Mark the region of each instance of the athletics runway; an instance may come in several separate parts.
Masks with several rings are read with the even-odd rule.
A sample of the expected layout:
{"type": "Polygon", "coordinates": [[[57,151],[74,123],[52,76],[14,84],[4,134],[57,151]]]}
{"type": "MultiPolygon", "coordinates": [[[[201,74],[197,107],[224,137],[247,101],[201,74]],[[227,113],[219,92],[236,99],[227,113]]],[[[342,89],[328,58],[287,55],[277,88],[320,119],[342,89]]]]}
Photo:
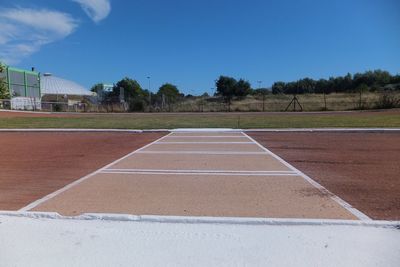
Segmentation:
{"type": "Polygon", "coordinates": [[[242,132],[208,131],[181,131],[177,130],[148,145],[45,197],[27,206],[20,211],[57,212],[62,215],[75,216],[87,213],[182,216],[234,217],[293,218],[358,220],[368,220],[366,216],[336,196],[331,193],[242,132]]]}

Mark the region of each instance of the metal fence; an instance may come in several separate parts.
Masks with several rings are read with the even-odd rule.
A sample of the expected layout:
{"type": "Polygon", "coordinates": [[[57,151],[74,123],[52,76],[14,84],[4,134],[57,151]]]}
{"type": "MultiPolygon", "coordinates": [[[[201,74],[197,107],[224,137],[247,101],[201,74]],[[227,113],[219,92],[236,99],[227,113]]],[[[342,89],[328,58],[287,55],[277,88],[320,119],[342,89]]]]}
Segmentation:
{"type": "MultiPolygon", "coordinates": [[[[285,95],[249,96],[243,99],[233,99],[230,104],[218,97],[197,97],[183,98],[174,102],[161,105],[153,104],[151,106],[144,104],[142,110],[135,110],[143,112],[249,112],[269,112],[292,111],[340,111],[366,109],[372,109],[393,108],[400,107],[400,92],[378,92],[361,94],[355,93],[321,95],[313,94],[296,96],[297,101],[293,102],[293,96],[285,95]]],[[[16,105],[16,99],[11,100],[0,100],[0,109],[38,110],[50,112],[71,112],[94,113],[120,113],[129,112],[133,108],[127,103],[114,102],[93,104],[89,101],[78,102],[74,103],[62,102],[39,102],[31,99],[25,100],[16,105]]]]}
{"type": "Polygon", "coordinates": [[[372,109],[393,108],[400,107],[400,92],[391,92],[379,92],[360,94],[358,93],[334,94],[325,95],[321,94],[297,95],[298,96],[288,95],[277,95],[253,96],[249,96],[243,99],[233,99],[230,104],[220,98],[211,97],[207,98],[199,98],[183,99],[169,105],[164,109],[156,108],[155,111],[176,112],[268,112],[293,111],[344,111],[349,110],[372,109]]]}

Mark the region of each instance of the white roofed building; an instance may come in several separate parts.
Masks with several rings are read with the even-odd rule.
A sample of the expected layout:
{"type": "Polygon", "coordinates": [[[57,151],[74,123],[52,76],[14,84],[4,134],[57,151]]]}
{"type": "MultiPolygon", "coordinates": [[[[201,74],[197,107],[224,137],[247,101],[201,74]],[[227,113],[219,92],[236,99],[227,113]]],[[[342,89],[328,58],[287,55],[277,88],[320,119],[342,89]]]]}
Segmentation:
{"type": "Polygon", "coordinates": [[[71,96],[91,96],[94,94],[90,90],[72,81],[57,77],[49,73],[44,73],[40,78],[41,92],[42,96],[48,95],[71,96]]]}

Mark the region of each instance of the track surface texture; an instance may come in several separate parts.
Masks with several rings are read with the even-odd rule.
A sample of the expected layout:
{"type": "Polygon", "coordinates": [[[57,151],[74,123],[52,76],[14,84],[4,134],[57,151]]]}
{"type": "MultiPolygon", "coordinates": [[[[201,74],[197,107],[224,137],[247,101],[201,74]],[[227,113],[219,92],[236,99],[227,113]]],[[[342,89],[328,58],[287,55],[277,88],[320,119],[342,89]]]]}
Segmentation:
{"type": "Polygon", "coordinates": [[[255,132],[248,134],[259,142],[305,173],[337,195],[374,219],[400,220],[400,133],[371,133],[319,132],[307,133],[283,132],[277,133],[255,132]]]}
{"type": "Polygon", "coordinates": [[[54,191],[95,170],[164,135],[166,133],[145,133],[141,134],[127,133],[0,133],[0,210],[16,210],[54,191]]]}
{"type": "Polygon", "coordinates": [[[196,135],[190,134],[172,133],[85,177],[77,182],[25,207],[23,211],[55,212],[67,216],[76,216],[88,213],[101,213],[147,215],[186,216],[240,217],[292,218],[334,219],[353,220],[361,217],[343,206],[332,198],[327,192],[321,191],[304,178],[298,171],[287,165],[241,132],[235,132],[228,135],[217,132],[200,132],[196,135]],[[209,149],[205,151],[203,145],[207,145],[209,149]],[[160,146],[165,150],[158,150],[160,146]]]}
{"type": "MultiPolygon", "coordinates": [[[[0,196],[9,202],[33,191],[44,197],[33,202],[18,211],[0,211],[0,266],[166,266],[233,266],[237,265],[256,266],[400,266],[399,222],[373,221],[327,191],[307,176],[243,133],[174,132],[168,135],[158,134],[48,133],[13,133],[0,135],[0,148],[8,147],[1,156],[2,169],[11,172],[7,177],[0,173],[0,196]],[[44,196],[43,188],[54,193],[44,196]],[[77,179],[77,171],[84,177],[77,179]],[[14,140],[10,148],[10,140],[14,140]]],[[[327,151],[315,136],[312,143],[293,143],[287,138],[278,146],[282,133],[275,133],[270,136],[256,137],[272,143],[266,147],[285,151],[285,146],[292,146],[295,151],[307,146],[291,160],[302,162],[308,153],[319,152],[313,162],[322,161],[333,149],[327,151]]],[[[382,173],[382,166],[379,160],[375,168],[382,173]]],[[[375,136],[363,142],[376,142],[375,136]]],[[[331,140],[338,146],[338,137],[331,140]]],[[[356,150],[354,140],[349,146],[356,150]]],[[[329,175],[331,169],[324,167],[329,175]]],[[[347,177],[340,182],[346,184],[347,177]]]]}

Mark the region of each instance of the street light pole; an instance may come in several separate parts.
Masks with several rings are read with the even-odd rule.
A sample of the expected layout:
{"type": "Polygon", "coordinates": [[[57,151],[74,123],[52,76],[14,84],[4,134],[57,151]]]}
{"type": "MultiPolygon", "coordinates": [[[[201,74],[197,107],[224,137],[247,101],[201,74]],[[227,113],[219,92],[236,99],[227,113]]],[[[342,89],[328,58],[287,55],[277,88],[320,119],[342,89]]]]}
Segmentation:
{"type": "Polygon", "coordinates": [[[147,77],[148,81],[148,85],[149,97],[149,109],[150,111],[151,103],[151,85],[150,87],[151,83],[151,79],[150,81],[151,77],[149,76],[147,77]]]}
{"type": "Polygon", "coordinates": [[[260,81],[262,80],[258,81],[259,85],[259,89],[261,90],[262,96],[262,102],[263,100],[262,105],[262,111],[265,112],[265,93],[262,89],[262,81],[260,81]]]}

